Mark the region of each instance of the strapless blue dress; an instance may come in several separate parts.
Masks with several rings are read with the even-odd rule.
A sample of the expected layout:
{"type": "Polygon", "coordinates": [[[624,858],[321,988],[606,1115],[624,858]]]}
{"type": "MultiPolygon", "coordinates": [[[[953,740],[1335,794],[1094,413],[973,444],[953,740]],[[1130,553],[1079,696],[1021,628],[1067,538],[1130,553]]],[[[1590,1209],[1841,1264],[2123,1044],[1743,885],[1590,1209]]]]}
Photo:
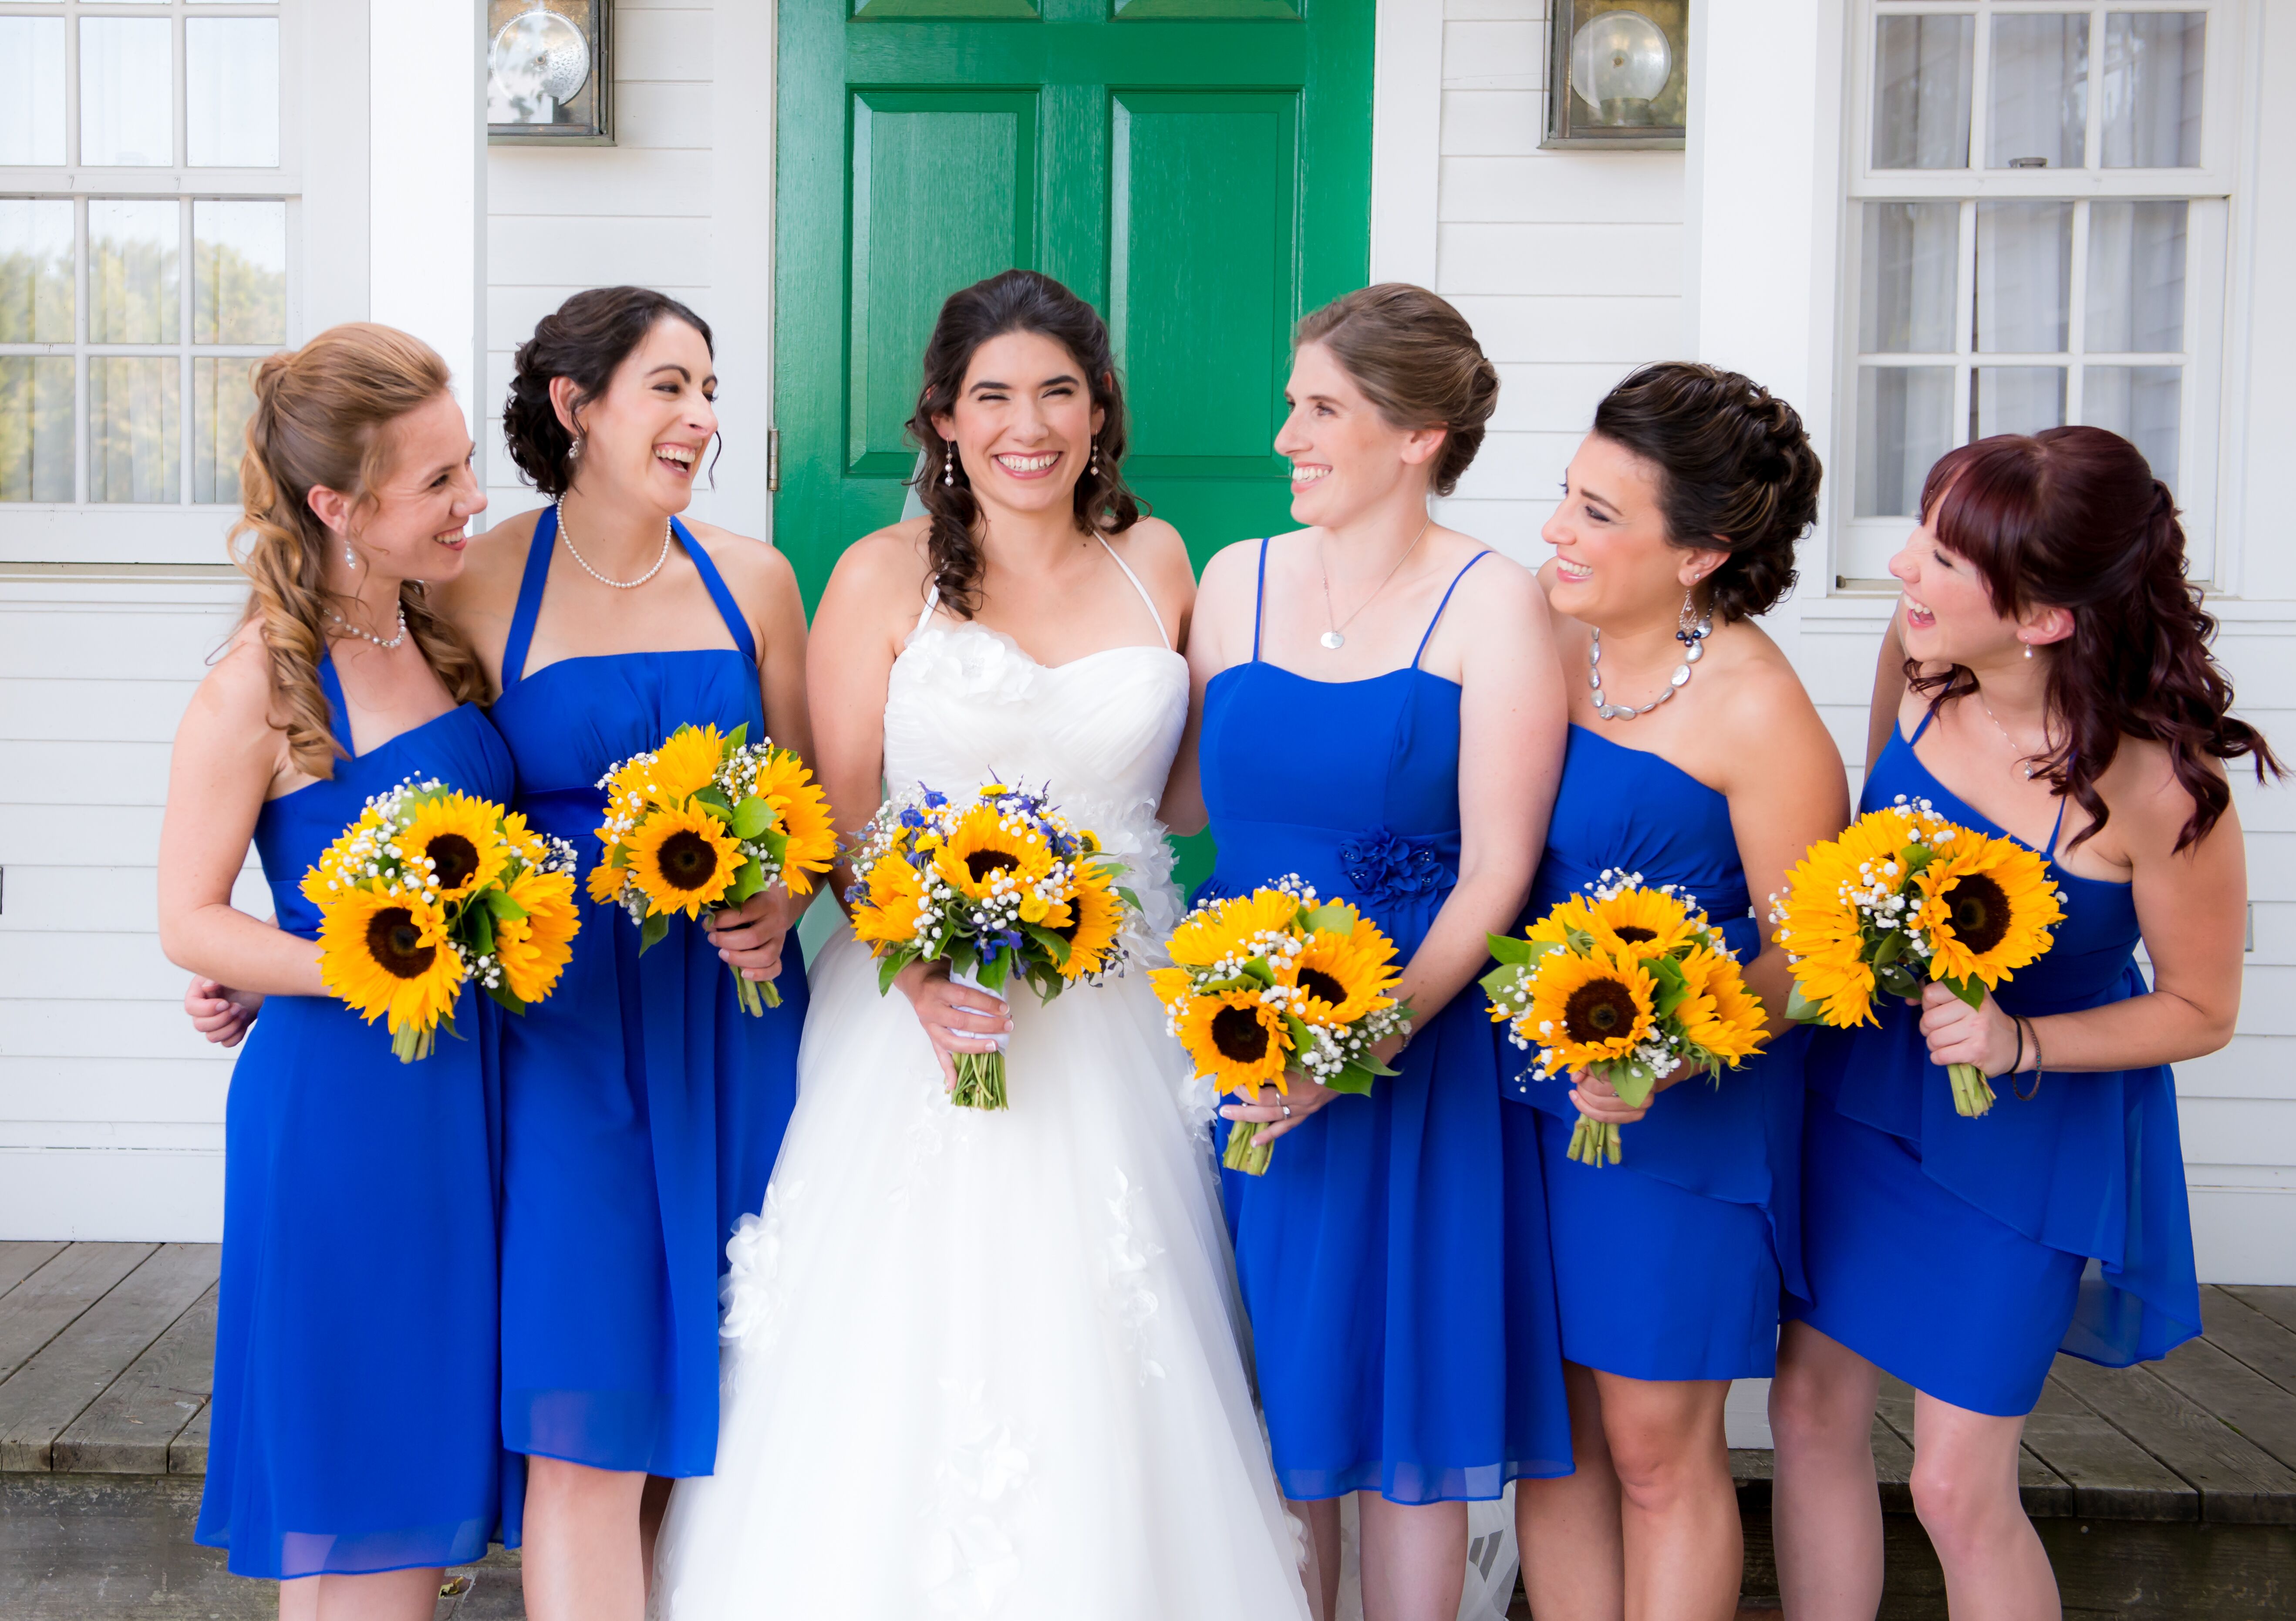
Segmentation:
{"type": "MultiPolygon", "coordinates": [[[[239,1576],[278,1580],[461,1564],[482,1558],[494,1535],[516,1546],[521,1464],[501,1448],[497,1420],[496,1201],[500,1158],[499,1008],[467,983],[455,1009],[456,1036],[439,1032],[432,1056],[410,1066],[393,1057],[389,1032],[332,997],[269,996],[234,1070],[226,1108],[225,1211],[209,1455],[195,1539],[228,1551],[227,1568],[239,1576]]],[[[333,775],[265,803],[253,835],[281,929],[316,942],[320,916],[299,888],[305,873],[373,797],[413,775],[504,804],[513,791],[512,759],[481,710],[467,704],[335,765],[333,775]]],[[[331,657],[318,665],[335,738],[351,746],[346,707],[331,657]]]]}
{"type": "MultiPolygon", "coordinates": [[[[1581,1365],[1644,1380],[1700,1380],[1770,1376],[1774,1371],[1782,1291],[1803,1296],[1799,1171],[1806,1032],[1791,1029],[1715,1083],[1697,1077],[1657,1094],[1644,1119],[1623,1128],[1621,1163],[1591,1167],[1566,1157],[1578,1117],[1566,1075],[1541,1081],[1513,1048],[1508,1093],[1537,1111],[1566,1358],[1581,1365]]],[[[1761,940],[1725,797],[1665,759],[1574,725],[1526,924],[1611,868],[1688,890],[1744,964],[1759,954],[1761,940]]]]}
{"type": "MultiPolygon", "coordinates": [[[[1525,1113],[1500,1104],[1500,1036],[1472,983],[1415,1032],[1396,1068],[1365,1095],[1342,1095],[1277,1142],[1267,1175],[1223,1175],[1279,1487],[1295,1502],[1373,1489],[1400,1503],[1497,1497],[1509,1479],[1567,1475],[1572,1466],[1539,1167],[1525,1113]]],[[[1200,742],[1204,792],[1218,858],[1199,896],[1235,895],[1296,872],[1327,898],[1348,898],[1389,934],[1407,962],[1457,881],[1460,687],[1419,667],[1425,635],[1411,665],[1365,681],[1321,683],[1259,659],[1258,602],[1252,661],[1219,672],[1207,686],[1200,742]]]]}
{"type": "MultiPolygon", "coordinates": [[[[1992,1110],[1973,1119],[1956,1114],[1945,1070],[1929,1061],[1915,1009],[1885,999],[1875,1005],[1880,1026],[1816,1033],[1804,1176],[1811,1303],[1792,1314],[1918,1389],[1969,1411],[2005,1417],[2030,1412],[2059,1350],[2112,1367],[2159,1358],[2202,1330],[2172,1073],[2167,1065],[2122,1071],[2000,1077],[1992,1110]]],[[[2146,993],[2134,954],[2141,937],[2130,887],[2069,873],[2054,864],[2055,831],[2046,850],[2065,914],[2049,952],[1997,987],[2004,1010],[2030,1017],[2082,1011],[2146,993]]],[[[1863,789],[1862,809],[1926,798],[1941,815],[1984,833],[2008,836],[1938,782],[1915,752],[1928,717],[1909,741],[1893,733],[1863,789]]]]}
{"type": "MultiPolygon", "coordinates": [[[[504,1053],[502,1434],[512,1450],[609,1470],[678,1478],[711,1472],[718,1424],[718,1283],[726,1240],[741,1215],[758,1209],[795,1097],[796,1059],[808,990],[794,941],[778,983],[783,1004],[755,1019],[740,1011],[733,976],[697,922],[674,916],[666,939],[641,957],[639,931],[618,909],[585,901],[585,921],[557,995],[508,1025],[504,1053]]],[[[539,830],[573,840],[586,872],[599,856],[600,779],[616,762],[655,747],[680,724],[747,725],[750,741],[765,737],[758,667],[750,627],[707,554],[679,524],[675,531],[720,611],[734,648],[570,658],[523,674],[558,535],[554,507],[536,527],[507,643],[494,718],[519,765],[520,807],[539,830]]]]}

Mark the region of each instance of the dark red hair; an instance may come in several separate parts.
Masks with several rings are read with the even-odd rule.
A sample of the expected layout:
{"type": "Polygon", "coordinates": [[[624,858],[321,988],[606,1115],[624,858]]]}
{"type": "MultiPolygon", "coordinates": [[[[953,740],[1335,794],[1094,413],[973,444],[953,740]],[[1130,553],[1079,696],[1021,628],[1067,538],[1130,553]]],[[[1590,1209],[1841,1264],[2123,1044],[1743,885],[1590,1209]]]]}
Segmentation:
{"type": "MultiPolygon", "coordinates": [[[[1939,546],[1969,562],[1988,586],[1997,611],[2010,618],[2039,605],[2069,610],[2074,628],[2053,651],[2046,700],[2064,740],[2038,766],[2091,816],[2075,846],[2105,825],[2110,812],[2094,785],[2112,765],[2124,735],[2151,740],[2167,748],[2177,778],[2195,805],[2175,846],[2179,852],[2208,834],[2230,804],[2229,786],[2208,761],[2251,756],[2259,781],[2284,769],[2259,732],[2229,715],[2233,687],[2208,649],[2218,626],[2186,576],[2185,543],[2171,494],[2129,441],[2096,427],[2078,426],[1985,438],[1948,452],[1928,473],[1921,503],[1939,546]]],[[[1922,676],[1909,660],[1908,675],[1935,709],[1977,689],[1975,675],[1964,667],[1922,676]]]]}

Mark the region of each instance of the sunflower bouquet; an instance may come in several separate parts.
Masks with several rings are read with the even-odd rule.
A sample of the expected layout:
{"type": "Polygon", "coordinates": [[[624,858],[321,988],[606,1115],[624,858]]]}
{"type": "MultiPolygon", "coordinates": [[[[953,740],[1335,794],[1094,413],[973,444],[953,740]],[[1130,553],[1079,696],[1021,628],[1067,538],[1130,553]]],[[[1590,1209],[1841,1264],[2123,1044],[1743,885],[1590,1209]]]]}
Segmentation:
{"type": "MultiPolygon", "coordinates": [[[[588,893],[595,903],[619,905],[641,930],[641,954],[667,936],[671,914],[683,912],[689,920],[740,905],[779,881],[796,896],[810,894],[815,875],[829,872],[837,844],[824,794],[799,755],[770,742],[746,743],[746,724],[723,734],[713,725],[676,727],[659,749],[619,763],[597,783],[610,796],[596,833],[604,851],[588,876],[588,893]]],[[[781,1003],[777,987],[735,972],[739,1004],[753,1017],[781,1003]]]]}
{"type": "MultiPolygon", "coordinates": [[[[1251,1101],[1265,1084],[1288,1094],[1287,1073],[1295,1067],[1327,1089],[1367,1093],[1375,1077],[1396,1073],[1374,1054],[1377,1043],[1410,1029],[1410,1009],[1389,994],[1398,976],[1395,946],[1380,929],[1344,901],[1323,902],[1301,879],[1288,876],[1248,895],[1203,901],[1181,921],[1167,945],[1173,966],[1151,971],[1151,982],[1166,1008],[1169,1029],[1219,1091],[1251,1101]]],[[[1231,1169],[1264,1175],[1272,1160],[1272,1145],[1258,1142],[1255,1124],[1239,1121],[1231,1131],[1222,1163],[1231,1169]]]]}
{"type": "MultiPolygon", "coordinates": [[[[964,800],[923,787],[886,803],[857,838],[852,858],[857,879],[847,893],[855,932],[878,959],[881,995],[912,962],[944,961],[955,982],[1000,995],[1015,978],[1029,984],[1045,1002],[1071,984],[1121,970],[1128,954],[1122,932],[1138,898],[1114,882],[1125,867],[1103,853],[1096,834],[1076,827],[1042,792],[992,782],[964,800]]],[[[955,1055],[954,1104],[995,1110],[1008,1107],[1002,1037],[994,1052],[955,1055]]]]}
{"type": "MultiPolygon", "coordinates": [[[[2062,919],[2059,894],[2040,856],[2011,839],[1981,834],[1938,815],[1931,801],[1899,796],[1893,804],[1863,816],[1836,839],[1814,845],[1789,875],[1785,897],[1773,896],[1774,939],[1788,952],[1796,984],[1785,1012],[1792,1019],[1841,1027],[1878,1022],[1872,1011],[1876,992],[1917,1000],[1925,983],[1942,983],[1972,1007],[1981,1007],[1987,993],[2051,949],[2051,927],[2062,919]]],[[[1964,1117],[1983,1116],[1996,1097],[1981,1069],[1959,1063],[1948,1067],[1956,1109],[1964,1117]]]]}
{"type": "Polygon", "coordinates": [[[413,777],[367,802],[359,817],[324,852],[301,881],[302,893],[320,910],[320,970],[326,989],[371,1022],[386,1015],[394,1054],[406,1063],[430,1056],[440,1025],[453,1034],[453,1011],[467,978],[513,1012],[549,995],[569,960],[579,921],[573,896],[576,856],[570,844],[534,832],[519,813],[413,777]]]}
{"type": "MultiPolygon", "coordinates": [[[[1568,1069],[1600,1077],[1631,1107],[1645,1106],[1659,1083],[1685,1066],[1716,1079],[1759,1050],[1766,1038],[1764,1005],[1747,987],[1734,954],[1690,896],[1673,886],[1647,887],[1640,873],[1605,870],[1583,893],[1569,896],[1518,936],[1490,936],[1489,947],[1499,966],[1482,978],[1492,1017],[1516,1047],[1534,1051],[1543,1077],[1568,1069]]],[[[1568,1158],[1593,1167],[1622,1160],[1621,1127],[1580,1117],[1572,1135],[1568,1158]]]]}

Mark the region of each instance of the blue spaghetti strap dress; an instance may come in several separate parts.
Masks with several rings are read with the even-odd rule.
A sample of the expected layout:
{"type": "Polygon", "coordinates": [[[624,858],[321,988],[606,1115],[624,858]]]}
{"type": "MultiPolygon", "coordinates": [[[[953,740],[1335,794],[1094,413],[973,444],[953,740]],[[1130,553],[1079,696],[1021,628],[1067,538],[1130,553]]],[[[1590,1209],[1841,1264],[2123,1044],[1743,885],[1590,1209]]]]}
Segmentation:
{"type": "MultiPolygon", "coordinates": [[[[267,1580],[448,1566],[481,1559],[496,1531],[516,1546],[521,1464],[501,1449],[497,1420],[496,1207],[500,1158],[499,1009],[467,983],[455,1009],[455,1036],[440,1031],[430,1058],[402,1065],[381,1020],[370,1024],[333,997],[267,997],[233,1075],[226,1108],[225,1213],[209,1456],[195,1540],[225,1550],[233,1573],[267,1580]]],[[[306,872],[373,797],[413,775],[504,804],[514,787],[511,757],[480,708],[466,704],[335,765],[334,774],[265,803],[253,835],[281,929],[316,942],[319,914],[299,888],[306,872]]],[[[331,656],[317,666],[336,739],[352,746],[347,708],[331,656]]]]}
{"type": "MultiPolygon", "coordinates": [[[[682,1478],[712,1471],[718,1423],[718,1281],[734,1222],[758,1208],[794,1101],[796,1058],[808,995],[799,952],[790,950],[778,985],[783,1002],[755,1019],[739,1010],[734,978],[698,922],[675,916],[666,939],[641,957],[639,930],[616,909],[586,902],[585,923],[558,994],[508,1026],[504,1052],[505,1122],[503,1234],[503,1436],[512,1450],[611,1470],[682,1478]]],[[[586,870],[597,859],[602,777],[616,762],[655,747],[679,725],[747,725],[751,742],[766,735],[755,646],[746,620],[709,557],[680,523],[672,527],[723,618],[733,648],[574,657],[524,672],[556,544],[555,508],[537,523],[507,642],[494,718],[520,767],[520,807],[538,829],[573,840],[586,870]]]]}
{"type": "MultiPolygon", "coordinates": [[[[1621,1163],[1595,1167],[1569,1160],[1567,1148],[1578,1118],[1567,1074],[1542,1080],[1514,1048],[1507,1093],[1535,1114],[1561,1309],[1563,1355],[1573,1363],[1649,1381],[1768,1377],[1774,1371],[1782,1291],[1803,1296],[1799,1182],[1805,1033],[1790,1029],[1715,1083],[1694,1076],[1656,1095],[1644,1118],[1623,1128],[1621,1163]]],[[[1523,921],[1526,924],[1611,869],[1687,890],[1744,964],[1759,954],[1761,943],[1726,797],[1657,754],[1621,745],[1591,729],[1573,725],[1543,857],[1523,921]]]]}
{"type": "MultiPolygon", "coordinates": [[[[1472,983],[1418,1028],[1395,1066],[1366,1095],[1341,1095],[1277,1142],[1266,1176],[1223,1175],[1278,1481],[1286,1498],[1302,1502],[1370,1489],[1402,1503],[1498,1497],[1510,1478],[1564,1476],[1572,1467],[1539,1168],[1523,1112],[1501,1107],[1499,1034],[1472,983]]],[[[1367,680],[1323,683],[1260,660],[1258,601],[1252,660],[1214,675],[1205,695],[1200,757],[1218,862],[1199,896],[1232,896],[1296,872],[1326,898],[1348,898],[1392,937],[1404,962],[1415,952],[1458,879],[1460,688],[1418,664],[1445,607],[1481,553],[1454,578],[1410,665],[1367,680]]]]}
{"type": "MultiPolygon", "coordinates": [[[[2167,1065],[2120,1071],[2002,1077],[1992,1110],[1976,1118],[1956,1114],[1944,1069],[1930,1061],[1916,1009],[1882,999],[1876,1026],[1817,1032],[1812,1051],[1804,1178],[1811,1301],[1793,1314],[1922,1391],[1969,1411],[2011,1418],[2030,1412],[2059,1350],[2111,1367],[2160,1358],[2202,1330],[2172,1072],[2167,1065]]],[[[2045,854],[2064,911],[2052,949],[1997,989],[2003,1010],[2029,1017],[2083,1011],[2146,993],[2134,954],[2141,937],[2130,886],[2068,873],[2054,861],[2062,804],[2045,854]]],[[[1864,786],[1862,809],[1924,798],[1947,818],[1983,833],[2008,836],[1941,785],[1915,753],[1929,716],[1907,741],[1894,731],[1864,786]]]]}

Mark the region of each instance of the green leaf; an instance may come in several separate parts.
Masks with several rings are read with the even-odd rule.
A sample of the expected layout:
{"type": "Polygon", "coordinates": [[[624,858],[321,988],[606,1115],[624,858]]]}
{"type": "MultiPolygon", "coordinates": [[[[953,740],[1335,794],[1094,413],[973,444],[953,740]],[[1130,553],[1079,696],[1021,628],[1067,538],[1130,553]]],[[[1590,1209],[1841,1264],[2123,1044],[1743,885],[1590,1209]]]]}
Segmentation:
{"type": "Polygon", "coordinates": [[[1972,976],[1963,978],[1941,978],[1939,982],[1943,984],[1967,1005],[1973,1009],[1981,1009],[1988,994],[1981,980],[1972,976]]]}
{"type": "Polygon", "coordinates": [[[1000,993],[1010,973],[1012,959],[1010,953],[1000,953],[995,961],[976,969],[975,975],[983,989],[1000,993]]]}
{"type": "Polygon", "coordinates": [[[1350,1063],[1332,1077],[1321,1082],[1330,1090],[1357,1095],[1363,1095],[1371,1093],[1375,1075],[1392,1071],[1374,1071],[1359,1064],[1350,1063]]]}
{"type": "Polygon", "coordinates": [[[1330,932],[1344,934],[1351,933],[1360,915],[1356,908],[1345,902],[1333,900],[1303,913],[1300,921],[1302,926],[1314,932],[1330,932]]]}
{"type": "Polygon", "coordinates": [[[1908,878],[1918,874],[1939,857],[1941,853],[1934,847],[1925,842],[1909,847],[1899,854],[1899,862],[1908,878]]]}
{"type": "Polygon", "coordinates": [[[753,859],[745,859],[737,872],[734,881],[728,890],[724,904],[729,906],[738,906],[766,888],[764,864],[753,859]]]}
{"type": "Polygon", "coordinates": [[[1513,1013],[1513,992],[1525,977],[1525,969],[1516,965],[1503,965],[1484,975],[1478,982],[1493,1005],[1513,1013]]]}
{"type": "Polygon", "coordinates": [[[668,931],[670,919],[666,913],[647,915],[643,921],[641,931],[641,955],[665,938],[668,931]]]}
{"type": "Polygon", "coordinates": [[[1784,1017],[1791,1021],[1807,1023],[1818,1021],[1824,1015],[1824,1004],[1812,1000],[1807,996],[1799,982],[1794,982],[1791,987],[1784,1011],[1784,1017]]]}
{"type": "Polygon", "coordinates": [[[1026,935],[1048,952],[1054,966],[1065,966],[1070,953],[1070,943],[1056,933],[1040,925],[1024,921],[1019,926],[1026,935]]]}
{"type": "Polygon", "coordinates": [[[730,825],[734,836],[744,840],[755,840],[774,824],[772,807],[761,798],[751,794],[732,807],[730,825]]]}
{"type": "Polygon", "coordinates": [[[476,955],[491,955],[495,950],[494,921],[489,909],[483,907],[471,907],[464,914],[468,946],[476,955]]]}
{"type": "Polygon", "coordinates": [[[1275,975],[1264,957],[1255,957],[1242,965],[1242,977],[1260,986],[1271,986],[1275,983],[1275,975]]]}
{"type": "Polygon", "coordinates": [[[486,988],[488,994],[500,1005],[512,1013],[523,1015],[528,1005],[514,995],[505,981],[486,988]]]}
{"type": "Polygon", "coordinates": [[[1114,886],[1111,890],[1135,911],[1144,911],[1144,907],[1138,895],[1130,887],[1114,886]]]}
{"type": "Polygon", "coordinates": [[[708,811],[720,820],[730,822],[734,814],[734,808],[726,795],[713,783],[696,790],[691,797],[690,803],[708,811]]]}
{"type": "Polygon", "coordinates": [[[905,948],[890,954],[880,959],[878,975],[881,996],[888,995],[899,974],[916,955],[913,949],[905,948]]]}
{"type": "Polygon", "coordinates": [[[1491,934],[1487,937],[1488,951],[1494,960],[1505,965],[1520,965],[1530,963],[1536,954],[1532,942],[1519,935],[1508,934],[1491,934]]]}
{"type": "Polygon", "coordinates": [[[1647,1103],[1655,1087],[1657,1077],[1648,1065],[1637,1060],[1628,1060],[1610,1065],[1611,1072],[1605,1077],[1620,1098],[1632,1107],[1640,1108],[1647,1103]]]}
{"type": "Polygon", "coordinates": [[[1309,1027],[1297,1014],[1287,1011],[1283,1017],[1292,1050],[1296,1053],[1306,1050],[1314,1044],[1315,1037],[1309,1027]]]}
{"type": "Polygon", "coordinates": [[[1907,949],[1907,937],[1904,931],[1893,929],[1884,934],[1873,959],[1873,965],[1877,970],[1897,962],[1907,949]]]}
{"type": "Polygon", "coordinates": [[[498,889],[490,889],[485,895],[486,904],[496,921],[516,921],[529,916],[528,910],[516,902],[506,893],[498,889]]]}
{"type": "Polygon", "coordinates": [[[726,752],[729,754],[743,746],[746,741],[747,725],[746,721],[738,725],[728,733],[725,734],[726,752]]]}

